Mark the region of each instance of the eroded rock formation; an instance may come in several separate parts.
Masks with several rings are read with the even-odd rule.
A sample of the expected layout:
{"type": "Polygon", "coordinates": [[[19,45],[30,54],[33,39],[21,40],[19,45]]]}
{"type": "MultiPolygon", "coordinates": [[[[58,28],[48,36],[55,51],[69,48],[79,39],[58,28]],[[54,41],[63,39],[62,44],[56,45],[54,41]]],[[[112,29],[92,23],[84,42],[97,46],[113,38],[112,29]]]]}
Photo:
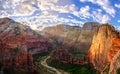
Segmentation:
{"type": "Polygon", "coordinates": [[[94,66],[97,70],[101,71],[101,73],[106,73],[104,72],[108,65],[110,65],[109,73],[112,74],[116,74],[116,71],[119,66],[120,68],[119,61],[120,63],[119,58],[120,52],[119,54],[120,48],[120,37],[119,32],[116,31],[114,27],[108,24],[105,24],[101,25],[98,29],[98,30],[94,35],[93,39],[92,44],[88,53],[88,54],[90,61],[94,66]]]}
{"type": "Polygon", "coordinates": [[[60,24],[55,26],[47,27],[46,28],[42,30],[41,34],[45,37],[49,39],[50,39],[50,40],[55,46],[56,47],[63,47],[70,50],[78,51],[83,52],[87,52],[91,44],[94,32],[96,31],[99,25],[98,23],[94,22],[87,22],[89,23],[85,23],[83,27],[77,26],[72,26],[60,24]]]}
{"type": "Polygon", "coordinates": [[[27,70],[32,71],[34,70],[33,59],[32,55],[44,52],[47,52],[48,51],[47,47],[48,49],[49,44],[43,37],[36,32],[31,29],[29,28],[31,27],[26,26],[12,20],[13,19],[5,18],[1,18],[0,21],[0,64],[4,65],[1,67],[4,69],[16,68],[17,69],[21,68],[24,69],[29,69],[27,70]]]}
{"type": "Polygon", "coordinates": [[[69,53],[67,49],[63,49],[59,48],[57,49],[52,51],[50,57],[51,62],[52,61],[57,60],[65,64],[67,63],[74,64],[87,64],[87,60],[89,60],[85,57],[80,58],[76,57],[69,53]]]}

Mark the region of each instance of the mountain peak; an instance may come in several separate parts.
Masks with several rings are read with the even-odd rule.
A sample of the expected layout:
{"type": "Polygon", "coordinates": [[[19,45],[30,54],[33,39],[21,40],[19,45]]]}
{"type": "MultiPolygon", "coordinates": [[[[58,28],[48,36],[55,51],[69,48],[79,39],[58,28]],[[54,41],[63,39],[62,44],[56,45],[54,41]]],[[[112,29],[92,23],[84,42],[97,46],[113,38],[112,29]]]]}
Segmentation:
{"type": "Polygon", "coordinates": [[[3,17],[5,18],[0,18],[1,21],[1,19],[5,19],[12,20],[8,17],[3,17]]]}
{"type": "Polygon", "coordinates": [[[98,28],[99,24],[100,23],[94,22],[86,22],[83,26],[83,30],[92,30],[90,31],[95,30],[98,28]]]}
{"type": "Polygon", "coordinates": [[[105,27],[110,30],[115,30],[115,28],[111,25],[107,23],[105,24],[100,25],[99,29],[100,28],[104,28],[105,27]]]}
{"type": "Polygon", "coordinates": [[[119,35],[119,34],[112,25],[107,24],[103,24],[99,26],[98,31],[95,32],[97,33],[95,33],[93,38],[91,47],[90,47],[88,55],[91,63],[93,64],[96,69],[102,72],[106,69],[107,66],[111,64],[112,61],[114,61],[113,59],[119,50],[120,47],[118,42],[115,42],[119,40],[120,40],[119,35]]]}
{"type": "Polygon", "coordinates": [[[0,25],[4,25],[10,21],[11,19],[7,17],[3,18],[0,18],[0,25]]]}

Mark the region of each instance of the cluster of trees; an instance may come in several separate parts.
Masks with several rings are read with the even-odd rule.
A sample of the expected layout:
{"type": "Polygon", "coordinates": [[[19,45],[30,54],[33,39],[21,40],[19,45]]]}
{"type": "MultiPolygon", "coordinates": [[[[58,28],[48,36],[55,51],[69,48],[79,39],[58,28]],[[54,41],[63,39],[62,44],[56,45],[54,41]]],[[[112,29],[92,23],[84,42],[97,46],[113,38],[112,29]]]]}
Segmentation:
{"type": "Polygon", "coordinates": [[[56,61],[52,61],[49,59],[48,58],[47,63],[48,65],[54,67],[58,69],[61,69],[70,73],[71,74],[100,74],[100,72],[94,69],[94,66],[93,68],[92,64],[81,65],[77,65],[71,64],[69,63],[65,64],[59,61],[55,60],[56,61]]]}

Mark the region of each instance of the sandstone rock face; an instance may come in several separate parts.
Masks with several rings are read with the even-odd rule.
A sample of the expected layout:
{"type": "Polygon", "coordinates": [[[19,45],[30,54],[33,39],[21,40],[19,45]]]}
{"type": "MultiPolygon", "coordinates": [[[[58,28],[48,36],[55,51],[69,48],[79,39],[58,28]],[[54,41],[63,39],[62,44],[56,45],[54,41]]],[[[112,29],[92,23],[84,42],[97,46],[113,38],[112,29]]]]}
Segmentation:
{"type": "Polygon", "coordinates": [[[49,51],[48,50],[47,48],[50,44],[50,42],[49,44],[45,38],[44,38],[39,34],[35,31],[32,30],[32,28],[31,30],[29,26],[26,26],[12,20],[8,18],[3,18],[5,19],[0,19],[1,23],[0,21],[1,25],[0,28],[0,32],[2,40],[10,38],[14,38],[13,39],[18,36],[21,36],[22,34],[25,43],[26,43],[28,51],[32,54],[40,53],[45,52],[49,51]]]}
{"type": "Polygon", "coordinates": [[[48,48],[50,45],[51,44],[44,39],[44,38],[37,36],[30,35],[26,35],[25,38],[26,43],[29,53],[33,55],[38,54],[45,52],[48,52],[48,48]]]}
{"type": "MultiPolygon", "coordinates": [[[[2,40],[1,40],[0,45],[1,45],[0,48],[0,52],[1,50],[0,55],[0,63],[4,64],[3,65],[3,69],[17,68],[21,68],[25,69],[26,68],[32,71],[34,70],[33,65],[32,55],[28,53],[27,49],[26,44],[24,41],[23,37],[22,36],[18,36],[14,38],[10,38],[2,40]]],[[[1,37],[1,33],[0,35],[0,39],[2,39],[1,37]]]]}
{"type": "Polygon", "coordinates": [[[120,40],[119,36],[120,38],[119,32],[116,31],[113,26],[106,24],[101,25],[98,29],[98,30],[94,35],[91,47],[90,48],[88,53],[89,59],[89,60],[94,66],[97,70],[101,71],[101,73],[104,73],[104,71],[106,68],[106,66],[110,65],[110,68],[109,73],[112,74],[117,74],[115,73],[116,67],[115,69],[116,65],[114,65],[119,63],[117,63],[118,61],[117,57],[118,59],[119,55],[118,57],[119,53],[120,47],[120,40]],[[115,64],[113,64],[114,61],[115,64]]]}
{"type": "Polygon", "coordinates": [[[69,53],[67,49],[55,49],[57,50],[53,50],[51,53],[50,58],[51,61],[54,60],[52,61],[57,60],[65,64],[67,63],[76,64],[87,64],[87,59],[84,57],[80,58],[72,56],[73,55],[69,53]]]}
{"type": "MultiPolygon", "coordinates": [[[[119,70],[120,66],[120,38],[117,38],[113,39],[113,46],[109,53],[109,58],[111,59],[110,66],[109,74],[118,74],[117,71],[118,68],[119,70]]],[[[120,36],[120,35],[119,34],[119,36],[120,36]]]]}
{"type": "Polygon", "coordinates": [[[95,22],[86,22],[83,26],[83,30],[86,31],[84,30],[92,32],[93,30],[93,32],[97,30],[99,23],[95,22]]]}
{"type": "Polygon", "coordinates": [[[15,68],[30,69],[28,70],[33,71],[33,60],[32,55],[44,52],[47,52],[48,51],[47,47],[49,46],[49,43],[40,35],[36,32],[31,29],[27,26],[23,25],[8,18],[1,18],[0,21],[0,63],[2,63],[4,69],[15,68]]]}
{"type": "Polygon", "coordinates": [[[85,23],[83,27],[75,26],[64,25],[60,24],[56,26],[48,27],[46,27],[46,28],[41,31],[43,32],[41,32],[43,36],[49,39],[50,39],[51,43],[52,41],[54,45],[55,44],[56,47],[60,47],[61,44],[61,47],[68,48],[66,49],[72,50],[84,52],[88,52],[87,51],[89,48],[91,44],[94,32],[96,31],[99,25],[98,23],[92,22],[87,22],[89,23],[85,23]],[[87,48],[84,48],[85,47],[87,48]]]}

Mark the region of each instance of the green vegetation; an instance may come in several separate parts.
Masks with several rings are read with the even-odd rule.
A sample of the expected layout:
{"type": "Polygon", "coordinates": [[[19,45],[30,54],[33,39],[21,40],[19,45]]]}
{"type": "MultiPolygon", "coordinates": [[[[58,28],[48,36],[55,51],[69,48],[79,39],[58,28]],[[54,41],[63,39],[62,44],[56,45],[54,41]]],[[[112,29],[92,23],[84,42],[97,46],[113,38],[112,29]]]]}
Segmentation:
{"type": "Polygon", "coordinates": [[[35,57],[34,55],[34,64],[36,68],[39,73],[46,72],[46,68],[45,68],[41,65],[40,61],[45,58],[46,57],[44,57],[40,55],[36,55],[35,57]]]}
{"type": "MultiPolygon", "coordinates": [[[[87,53],[78,51],[73,50],[69,50],[69,51],[73,56],[81,58],[82,57],[83,57],[87,55],[87,53]]],[[[77,50],[77,49],[76,48],[76,50],[77,50]]]]}
{"type": "Polygon", "coordinates": [[[49,73],[48,73],[47,69],[41,65],[41,61],[46,58],[49,54],[51,52],[48,52],[39,54],[33,56],[33,61],[36,68],[39,74],[51,74],[49,73]]]}
{"type": "Polygon", "coordinates": [[[4,64],[0,63],[0,71],[1,69],[3,65],[4,64]]]}
{"type": "Polygon", "coordinates": [[[120,74],[120,68],[117,69],[117,74],[120,74]]]}
{"type": "Polygon", "coordinates": [[[81,35],[85,38],[83,39],[87,39],[92,38],[92,34],[83,34],[81,35]]]}
{"type": "Polygon", "coordinates": [[[49,58],[47,61],[48,65],[54,67],[58,69],[61,69],[70,73],[71,74],[100,74],[100,72],[96,71],[91,64],[83,65],[75,65],[71,64],[67,63],[69,64],[63,64],[62,62],[55,60],[57,61],[51,61],[49,58]]]}
{"type": "Polygon", "coordinates": [[[42,57],[50,55],[49,54],[49,52],[46,52],[44,53],[33,55],[33,60],[35,61],[39,61],[43,58],[42,57]],[[41,59],[40,60],[40,58],[41,58],[41,59]]]}
{"type": "Polygon", "coordinates": [[[83,52],[77,52],[73,51],[73,53],[71,50],[70,52],[72,55],[80,58],[86,56],[87,54],[83,52]]]}
{"type": "Polygon", "coordinates": [[[106,74],[109,74],[110,64],[106,66],[103,72],[106,74]]]}
{"type": "MultiPolygon", "coordinates": [[[[4,74],[34,74],[34,73],[37,74],[38,74],[36,70],[36,72],[34,71],[33,73],[28,70],[29,69],[24,69],[26,68],[22,69],[21,68],[19,69],[20,68],[17,69],[13,67],[6,69],[3,70],[4,74]]],[[[2,67],[2,66],[1,62],[0,65],[0,71],[2,67]]]]}
{"type": "Polygon", "coordinates": [[[49,48],[48,51],[48,52],[41,53],[39,54],[33,55],[33,62],[35,66],[35,67],[39,74],[50,74],[47,70],[46,68],[41,65],[41,61],[47,57],[49,54],[50,56],[51,51],[54,49],[51,45],[50,47],[47,48],[49,48]]]}
{"type": "MultiPolygon", "coordinates": [[[[31,73],[29,70],[25,69],[19,69],[12,68],[4,70],[4,74],[33,74],[35,73],[31,73]]],[[[37,74],[37,73],[36,72],[36,74],[37,74]]]]}

